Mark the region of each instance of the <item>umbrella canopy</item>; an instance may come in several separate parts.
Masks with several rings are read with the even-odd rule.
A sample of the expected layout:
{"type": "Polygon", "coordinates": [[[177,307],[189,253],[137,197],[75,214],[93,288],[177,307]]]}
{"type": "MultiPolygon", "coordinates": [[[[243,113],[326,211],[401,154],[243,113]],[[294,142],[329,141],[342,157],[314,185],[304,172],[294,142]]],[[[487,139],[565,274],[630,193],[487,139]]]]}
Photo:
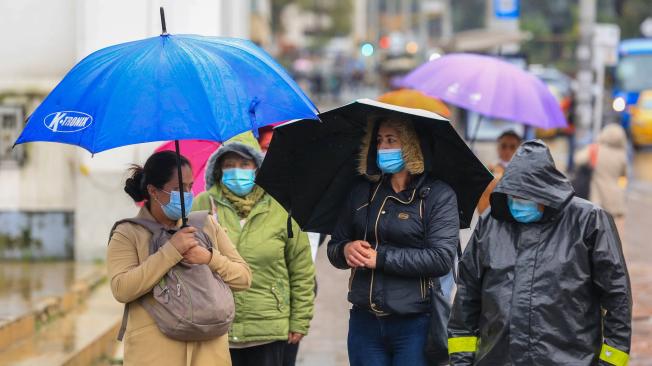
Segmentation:
{"type": "Polygon", "coordinates": [[[451,112],[443,102],[436,98],[428,96],[416,90],[408,89],[401,89],[386,93],[378,97],[378,101],[389,104],[410,108],[426,110],[447,118],[451,117],[451,112]]]}
{"type": "Polygon", "coordinates": [[[427,172],[451,185],[457,195],[462,227],[468,227],[477,202],[492,176],[467,146],[446,119],[436,114],[422,110],[401,107],[367,99],[362,99],[319,115],[322,121],[292,121],[276,127],[269,150],[255,181],[286,208],[304,230],[325,233],[331,233],[348,194],[357,181],[363,179],[357,172],[358,158],[369,116],[394,116],[412,121],[419,136],[427,172]]]}
{"type": "MultiPolygon", "coordinates": [[[[187,158],[190,162],[192,168],[194,180],[192,190],[195,195],[199,194],[205,190],[205,170],[208,159],[214,151],[215,152],[220,145],[221,144],[216,142],[203,140],[186,140],[184,141],[180,141],[180,154],[187,158]]],[[[156,152],[163,151],[175,151],[175,145],[174,140],[163,144],[156,149],[156,152]]]]}
{"type": "Polygon", "coordinates": [[[557,101],[543,82],[533,75],[509,63],[494,57],[471,54],[450,54],[424,64],[405,76],[399,83],[403,87],[412,88],[456,106],[464,108],[490,117],[504,119],[546,129],[567,127],[567,122],[557,101]]]}
{"type": "Polygon", "coordinates": [[[68,73],[30,117],[24,130],[16,143],[47,141],[77,145],[93,153],[121,146],[146,142],[191,139],[224,141],[244,131],[255,129],[271,123],[298,118],[316,118],[317,109],[280,65],[261,49],[248,40],[190,35],[165,35],[113,46],[97,51],[81,61],[68,73]]]}
{"type": "MultiPolygon", "coordinates": [[[[177,156],[177,172],[180,188],[182,179],[179,140],[197,139],[224,141],[240,133],[276,122],[297,118],[316,118],[317,109],[280,65],[261,49],[247,40],[191,35],[171,35],[166,32],[164,12],[161,6],[162,35],[157,37],[116,45],[96,51],[78,63],[43,101],[30,117],[16,144],[37,141],[57,142],[76,145],[94,153],[121,146],[146,142],[174,140],[177,156]]],[[[185,195],[181,195],[182,226],[186,225],[185,195]]]]}

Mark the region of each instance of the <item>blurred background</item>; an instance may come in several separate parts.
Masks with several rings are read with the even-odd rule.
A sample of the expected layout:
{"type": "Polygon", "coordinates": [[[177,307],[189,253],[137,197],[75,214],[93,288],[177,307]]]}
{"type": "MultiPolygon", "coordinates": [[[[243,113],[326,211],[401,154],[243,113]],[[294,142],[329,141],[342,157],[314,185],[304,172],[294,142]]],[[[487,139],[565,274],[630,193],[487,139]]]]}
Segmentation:
{"type": "MultiPolygon", "coordinates": [[[[478,127],[475,151],[485,163],[496,161],[495,138],[509,128],[524,136],[545,138],[561,170],[573,168],[572,153],[593,141],[601,127],[609,123],[620,123],[628,133],[631,169],[627,181],[627,215],[624,244],[635,291],[635,342],[630,365],[652,365],[652,272],[646,268],[652,257],[650,243],[652,215],[652,81],[652,4],[651,0],[230,0],[0,0],[0,365],[99,364],[120,363],[119,346],[113,341],[122,310],[106,291],[103,264],[109,228],[118,219],[134,215],[134,207],[122,189],[128,163],[142,163],[159,144],[134,145],[93,155],[74,147],[42,143],[13,146],[28,116],[74,64],[98,48],[160,34],[158,6],[165,6],[169,32],[248,38],[261,46],[283,65],[322,112],[359,98],[375,98],[393,89],[402,76],[425,62],[456,51],[496,55],[538,76],[557,98],[570,126],[564,129],[537,130],[507,121],[489,120],[478,126],[480,116],[451,106],[451,122],[465,139],[478,127]]],[[[331,269],[321,249],[317,261],[320,290],[312,333],[302,344],[298,362],[303,365],[346,365],[346,272],[331,269]]]]}

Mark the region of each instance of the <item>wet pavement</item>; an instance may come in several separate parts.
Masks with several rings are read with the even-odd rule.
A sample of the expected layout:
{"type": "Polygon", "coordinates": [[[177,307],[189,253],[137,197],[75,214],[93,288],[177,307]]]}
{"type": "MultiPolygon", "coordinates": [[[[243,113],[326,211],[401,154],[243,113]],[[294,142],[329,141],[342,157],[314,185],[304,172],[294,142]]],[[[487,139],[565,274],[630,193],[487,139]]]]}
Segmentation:
{"type": "Polygon", "coordinates": [[[30,310],[40,302],[48,298],[61,295],[70,289],[73,284],[92,275],[98,271],[98,266],[91,263],[59,262],[40,262],[36,263],[6,262],[0,262],[0,320],[19,316],[30,310]]]}
{"type": "Polygon", "coordinates": [[[91,365],[94,357],[87,358],[80,362],[78,358],[87,354],[89,350],[101,355],[95,348],[105,349],[107,344],[115,348],[115,337],[122,313],[122,305],[116,302],[111,293],[109,286],[105,283],[92,292],[84,304],[77,307],[70,313],[42,325],[36,335],[16,343],[0,352],[0,365],[31,366],[51,366],[60,365],[70,362],[74,364],[91,365]]]}

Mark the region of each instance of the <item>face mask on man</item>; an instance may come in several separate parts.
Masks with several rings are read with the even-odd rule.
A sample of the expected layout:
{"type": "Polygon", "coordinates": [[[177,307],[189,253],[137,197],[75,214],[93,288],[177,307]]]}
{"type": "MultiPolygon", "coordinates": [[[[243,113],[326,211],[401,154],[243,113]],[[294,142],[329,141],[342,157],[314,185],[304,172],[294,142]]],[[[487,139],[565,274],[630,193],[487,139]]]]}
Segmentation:
{"type": "Polygon", "coordinates": [[[402,155],[402,151],[399,147],[399,149],[379,149],[377,156],[377,164],[380,170],[384,173],[388,174],[392,174],[397,173],[404,169],[405,165],[402,155]]]}
{"type": "Polygon", "coordinates": [[[508,195],[508,205],[510,212],[516,221],[522,223],[530,223],[539,221],[543,217],[543,212],[539,210],[539,205],[535,202],[529,200],[517,198],[508,195]]]}
{"type": "Polygon", "coordinates": [[[230,169],[224,169],[222,173],[222,183],[232,192],[241,197],[245,196],[251,192],[255,185],[255,171],[252,169],[245,169],[234,168],[230,169]]]}
{"type": "MultiPolygon", "coordinates": [[[[170,202],[164,205],[157,199],[155,200],[160,204],[162,209],[164,213],[169,219],[174,221],[178,220],[182,218],[181,201],[180,191],[173,191],[169,192],[162,190],[161,191],[170,194],[170,202]]],[[[190,212],[190,208],[192,207],[193,196],[193,192],[184,192],[184,201],[186,214],[190,212]]]]}

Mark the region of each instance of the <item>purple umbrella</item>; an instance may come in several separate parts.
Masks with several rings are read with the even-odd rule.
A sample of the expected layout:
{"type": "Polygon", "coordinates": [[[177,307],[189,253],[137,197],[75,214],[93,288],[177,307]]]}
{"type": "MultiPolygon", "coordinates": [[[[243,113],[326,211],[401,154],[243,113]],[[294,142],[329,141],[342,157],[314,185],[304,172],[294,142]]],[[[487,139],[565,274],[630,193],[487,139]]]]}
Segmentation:
{"type": "Polygon", "coordinates": [[[418,90],[426,94],[443,100],[449,103],[490,117],[508,120],[546,129],[567,127],[567,122],[556,99],[543,82],[533,75],[509,63],[493,57],[473,54],[450,54],[424,64],[410,73],[400,82],[401,86],[418,90]]]}

